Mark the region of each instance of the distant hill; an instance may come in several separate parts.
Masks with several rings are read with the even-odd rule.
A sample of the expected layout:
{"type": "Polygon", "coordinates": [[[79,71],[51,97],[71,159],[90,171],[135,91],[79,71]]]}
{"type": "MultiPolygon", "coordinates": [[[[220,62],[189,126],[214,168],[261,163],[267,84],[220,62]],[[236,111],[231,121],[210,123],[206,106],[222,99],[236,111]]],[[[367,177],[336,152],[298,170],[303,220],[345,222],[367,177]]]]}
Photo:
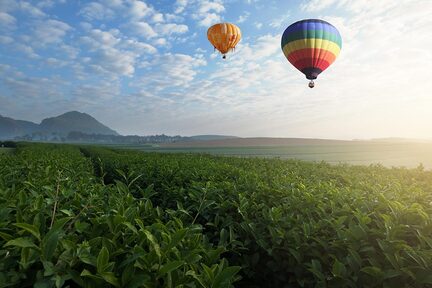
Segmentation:
{"type": "Polygon", "coordinates": [[[72,111],[63,114],[59,116],[45,119],[41,122],[40,127],[42,131],[53,132],[59,133],[66,136],[69,132],[75,131],[90,134],[115,135],[119,135],[117,132],[109,128],[101,123],[91,116],[85,113],[81,113],[76,111],[72,111]]]}
{"type": "Polygon", "coordinates": [[[204,141],[178,142],[176,143],[164,144],[163,147],[249,147],[276,146],[299,145],[333,145],[351,143],[354,141],[335,140],[321,139],[299,138],[282,138],[260,137],[254,138],[235,138],[214,140],[204,141]]]}
{"type": "Polygon", "coordinates": [[[58,116],[45,119],[39,124],[28,121],[16,120],[12,118],[0,116],[0,139],[14,139],[15,137],[19,137],[37,135],[36,137],[31,137],[28,139],[39,140],[49,140],[51,135],[55,135],[65,137],[72,131],[80,132],[89,134],[112,135],[119,135],[117,132],[104,125],[88,114],[75,111],[71,111],[58,116]]]}
{"type": "Polygon", "coordinates": [[[236,138],[240,138],[236,136],[217,135],[197,135],[195,136],[188,137],[192,140],[195,141],[203,141],[218,140],[231,139],[236,138]]]}
{"type": "Polygon", "coordinates": [[[376,138],[370,139],[370,141],[379,142],[384,142],[399,143],[403,142],[404,143],[428,143],[432,142],[432,140],[430,139],[422,139],[406,138],[394,137],[391,137],[387,138],[376,138]]]}
{"type": "Polygon", "coordinates": [[[0,115],[0,139],[11,139],[15,137],[16,136],[30,134],[38,130],[39,129],[39,125],[35,123],[29,121],[17,120],[7,117],[4,117],[0,115]]]}

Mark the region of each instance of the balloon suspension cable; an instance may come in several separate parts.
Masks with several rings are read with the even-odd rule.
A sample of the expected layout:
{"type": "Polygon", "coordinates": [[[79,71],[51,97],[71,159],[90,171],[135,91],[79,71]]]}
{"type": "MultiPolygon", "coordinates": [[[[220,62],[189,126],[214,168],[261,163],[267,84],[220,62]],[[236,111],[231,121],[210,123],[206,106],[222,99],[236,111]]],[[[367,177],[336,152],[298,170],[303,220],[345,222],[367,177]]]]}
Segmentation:
{"type": "Polygon", "coordinates": [[[315,85],[313,80],[311,80],[308,85],[310,89],[311,88],[314,88],[315,85]]]}
{"type": "Polygon", "coordinates": [[[224,59],[226,59],[226,55],[224,53],[222,57],[224,59]]]}

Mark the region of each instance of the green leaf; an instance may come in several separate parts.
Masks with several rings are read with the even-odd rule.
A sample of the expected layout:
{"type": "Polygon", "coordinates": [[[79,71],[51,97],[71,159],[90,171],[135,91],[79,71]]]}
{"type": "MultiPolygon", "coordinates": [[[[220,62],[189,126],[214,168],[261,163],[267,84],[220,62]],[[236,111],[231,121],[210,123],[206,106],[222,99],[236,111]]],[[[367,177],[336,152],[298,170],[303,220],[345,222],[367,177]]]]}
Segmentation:
{"type": "Polygon", "coordinates": [[[68,216],[73,217],[71,216],[75,216],[74,215],[73,211],[66,209],[63,209],[59,210],[59,211],[67,215],[68,216]]]}
{"type": "Polygon", "coordinates": [[[135,234],[139,233],[138,232],[135,226],[134,226],[129,222],[124,222],[123,224],[127,227],[135,234]]]}
{"type": "Polygon", "coordinates": [[[0,237],[4,239],[6,241],[12,240],[13,238],[13,236],[9,234],[2,232],[0,232],[0,237]]]}
{"type": "Polygon", "coordinates": [[[383,278],[386,279],[394,278],[402,275],[403,273],[399,272],[401,271],[395,270],[386,270],[384,273],[383,278]]]}
{"type": "Polygon", "coordinates": [[[307,269],[312,272],[316,277],[322,281],[325,280],[325,277],[323,273],[322,272],[322,267],[320,262],[314,259],[312,260],[311,261],[311,267],[307,269]]]}
{"type": "Polygon", "coordinates": [[[179,243],[183,240],[186,235],[187,231],[187,229],[181,229],[177,231],[176,231],[174,235],[173,235],[169,244],[165,247],[164,246],[164,251],[168,251],[174,247],[176,247],[178,243],[179,243]]]}
{"type": "Polygon", "coordinates": [[[340,262],[336,259],[333,265],[332,270],[333,275],[337,277],[344,278],[346,273],[346,269],[344,264],[340,262]]]}
{"type": "Polygon", "coordinates": [[[107,248],[105,247],[103,247],[100,251],[98,256],[97,259],[97,269],[98,273],[102,273],[104,272],[109,260],[109,252],[107,248]]]}
{"type": "Polygon", "coordinates": [[[150,277],[150,276],[145,274],[139,273],[135,273],[133,279],[126,285],[128,286],[123,285],[123,286],[128,288],[149,287],[153,287],[154,283],[150,277]]]}
{"type": "Polygon", "coordinates": [[[363,268],[362,267],[361,271],[374,277],[380,278],[383,274],[382,270],[380,268],[372,266],[368,266],[363,268]]]}
{"type": "Polygon", "coordinates": [[[207,286],[203,278],[202,277],[202,276],[196,274],[196,272],[192,270],[190,270],[186,272],[186,275],[189,276],[193,277],[194,279],[198,281],[198,282],[201,286],[203,288],[208,288],[208,284],[207,286]]]}
{"type": "Polygon", "coordinates": [[[160,248],[159,244],[158,244],[156,239],[151,232],[147,230],[143,230],[147,238],[150,242],[158,257],[160,258],[161,256],[160,248]]]}
{"type": "Polygon", "coordinates": [[[14,225],[30,233],[36,237],[39,241],[41,240],[40,235],[39,229],[35,226],[27,223],[16,223],[12,225],[14,225]]]}
{"type": "Polygon", "coordinates": [[[80,276],[85,277],[86,277],[96,280],[101,280],[102,278],[102,277],[95,275],[94,276],[91,272],[86,269],[84,269],[80,275],[80,276]]]}
{"type": "Polygon", "coordinates": [[[20,237],[22,238],[17,238],[9,241],[4,245],[5,247],[9,246],[13,246],[23,248],[33,248],[39,250],[39,247],[35,245],[31,239],[27,238],[24,238],[20,237]]]}
{"type": "Polygon", "coordinates": [[[127,285],[130,281],[132,278],[133,275],[134,277],[135,268],[132,263],[131,265],[125,266],[127,267],[123,270],[121,278],[121,282],[123,287],[127,287],[127,285]]]}
{"type": "Polygon", "coordinates": [[[180,267],[184,264],[184,261],[176,260],[178,261],[173,261],[166,264],[161,268],[158,274],[160,275],[158,276],[162,276],[175,270],[180,267]]]}
{"type": "Polygon", "coordinates": [[[116,278],[114,273],[110,272],[101,272],[103,273],[99,273],[105,281],[111,284],[116,287],[120,287],[120,283],[118,279],[119,278],[116,278]]]}
{"type": "Polygon", "coordinates": [[[48,261],[42,261],[42,262],[44,269],[44,274],[42,275],[46,276],[50,276],[54,274],[55,273],[54,269],[54,264],[52,262],[48,261]]]}
{"type": "Polygon", "coordinates": [[[47,234],[44,239],[43,252],[42,250],[45,260],[50,261],[54,254],[57,247],[59,235],[58,233],[54,233],[50,234],[47,234]],[[45,238],[48,236],[48,237],[46,240],[45,238]]]}
{"type": "Polygon", "coordinates": [[[223,287],[229,287],[229,284],[233,282],[233,278],[241,269],[241,267],[237,266],[230,266],[232,267],[227,267],[222,270],[214,279],[212,287],[216,288],[223,287]]]}

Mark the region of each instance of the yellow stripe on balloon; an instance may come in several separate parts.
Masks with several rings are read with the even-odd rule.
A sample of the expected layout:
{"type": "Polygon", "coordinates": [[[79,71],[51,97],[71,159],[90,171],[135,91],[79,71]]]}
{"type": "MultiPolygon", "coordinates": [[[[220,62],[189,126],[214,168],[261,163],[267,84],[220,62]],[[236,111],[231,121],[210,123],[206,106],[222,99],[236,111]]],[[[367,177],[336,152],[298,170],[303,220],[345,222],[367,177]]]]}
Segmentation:
{"type": "Polygon", "coordinates": [[[283,48],[283,50],[284,54],[288,56],[291,52],[302,49],[309,48],[323,49],[327,50],[331,52],[337,57],[339,54],[341,49],[340,48],[338,44],[332,41],[320,39],[318,38],[311,38],[307,39],[303,39],[290,42],[286,44],[283,48]]]}

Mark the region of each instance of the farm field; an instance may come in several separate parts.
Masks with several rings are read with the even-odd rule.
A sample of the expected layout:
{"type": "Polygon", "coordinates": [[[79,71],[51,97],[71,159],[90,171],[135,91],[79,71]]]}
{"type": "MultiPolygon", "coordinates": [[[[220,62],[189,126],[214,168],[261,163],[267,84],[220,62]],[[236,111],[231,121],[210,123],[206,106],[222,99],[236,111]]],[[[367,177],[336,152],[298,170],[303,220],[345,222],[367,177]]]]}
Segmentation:
{"type": "Polygon", "coordinates": [[[4,154],[11,153],[16,149],[12,148],[8,148],[0,147],[0,154],[4,154]]]}
{"type": "Polygon", "coordinates": [[[432,143],[404,143],[372,142],[359,142],[340,141],[341,143],[332,144],[324,143],[310,144],[306,143],[300,144],[293,144],[281,146],[268,145],[264,146],[235,146],[230,143],[225,143],[221,141],[216,145],[207,145],[203,142],[198,144],[190,143],[170,145],[166,145],[161,147],[155,147],[135,145],[114,145],[118,148],[134,149],[153,152],[176,153],[205,153],[217,155],[252,157],[258,157],[305,160],[310,161],[325,161],[332,164],[345,163],[359,165],[381,164],[387,167],[396,167],[403,166],[411,168],[417,167],[421,163],[426,169],[432,169],[432,143]]]}
{"type": "Polygon", "coordinates": [[[104,147],[43,144],[19,144],[15,154],[0,154],[0,287],[280,287],[432,287],[432,172],[421,169],[387,168],[376,166],[333,165],[292,160],[229,157],[194,154],[142,153],[137,151],[115,150],[104,147]]]}

